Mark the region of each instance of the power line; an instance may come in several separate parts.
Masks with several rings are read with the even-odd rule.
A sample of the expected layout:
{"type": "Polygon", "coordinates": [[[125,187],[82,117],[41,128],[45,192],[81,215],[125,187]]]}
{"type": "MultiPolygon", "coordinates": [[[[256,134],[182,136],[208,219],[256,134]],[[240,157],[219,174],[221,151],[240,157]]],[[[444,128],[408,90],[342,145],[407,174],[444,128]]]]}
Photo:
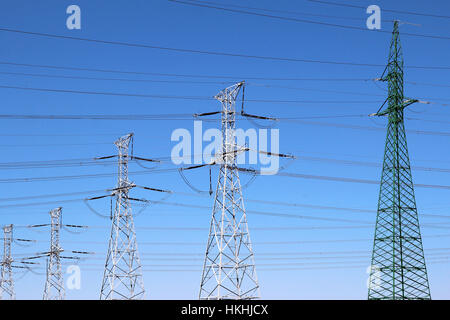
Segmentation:
{"type": "MultiPolygon", "coordinates": [[[[133,114],[111,115],[107,114],[87,115],[47,115],[25,114],[0,114],[0,119],[29,120],[128,120],[145,121],[154,120],[158,121],[169,120],[194,120],[198,118],[193,114],[168,114],[164,115],[150,114],[133,114]]],[[[273,121],[284,120],[318,119],[325,119],[352,118],[356,117],[361,118],[368,116],[365,114],[353,114],[341,115],[309,116],[290,118],[278,118],[273,121]]],[[[221,119],[215,118],[211,118],[207,119],[203,119],[202,121],[216,121],[221,119]]],[[[245,118],[238,118],[240,119],[246,119],[245,118]]]]}
{"type": "MultiPolygon", "coordinates": [[[[257,7],[252,7],[237,5],[233,5],[233,7],[246,9],[257,10],[267,12],[282,13],[298,15],[309,16],[327,18],[341,19],[350,20],[356,20],[360,21],[365,19],[360,18],[345,16],[326,15],[322,14],[311,13],[295,11],[279,10],[270,9],[257,7]]],[[[224,5],[221,3],[206,1],[201,1],[195,0],[195,2],[202,3],[217,5],[224,5]]],[[[387,22],[392,22],[392,20],[381,20],[387,22]]],[[[192,0],[189,1],[193,2],[192,0]]]]}
{"type": "MultiPolygon", "coordinates": [[[[338,211],[343,211],[347,213],[366,213],[375,214],[377,210],[356,208],[342,207],[318,205],[301,203],[295,203],[278,201],[274,201],[258,199],[253,199],[249,198],[248,202],[258,203],[266,205],[270,205],[290,207],[299,207],[311,209],[338,211]]],[[[48,194],[22,197],[8,198],[2,198],[0,200],[5,202],[23,200],[40,199],[44,198],[61,197],[73,195],[88,194],[92,193],[105,192],[105,190],[92,190],[88,191],[56,194],[48,194]]],[[[52,204],[63,202],[80,202],[86,199],[70,199],[66,200],[62,200],[46,202],[23,203],[2,206],[5,207],[9,207],[34,206],[52,204]]],[[[210,209],[210,207],[196,204],[191,204],[163,201],[150,201],[155,204],[159,204],[171,206],[177,206],[204,209],[210,209]]],[[[192,193],[172,191],[172,193],[184,196],[199,197],[207,198],[207,197],[192,193]]],[[[450,218],[450,216],[433,214],[422,214],[420,216],[438,218],[450,218]]],[[[285,214],[287,215],[279,215],[285,217],[299,217],[296,215],[285,214]]],[[[257,214],[261,211],[248,211],[257,214]]],[[[276,215],[273,211],[271,215],[276,215]]]]}
{"type": "Polygon", "coordinates": [[[62,161],[61,162],[53,161],[45,161],[39,162],[31,161],[29,162],[16,162],[0,163],[0,170],[30,169],[47,168],[63,168],[72,167],[95,166],[106,166],[111,165],[117,163],[114,161],[108,161],[100,163],[97,161],[78,161],[80,162],[74,161],[70,162],[70,161],[66,162],[62,161]]]}
{"type": "MultiPolygon", "coordinates": [[[[26,119],[33,120],[31,119],[66,120],[193,120],[192,114],[184,114],[148,115],[65,115],[26,115],[5,114],[0,115],[0,119],[26,119]]],[[[307,119],[332,118],[359,117],[366,117],[366,115],[359,114],[361,115],[340,115],[300,117],[283,118],[279,118],[278,121],[297,123],[300,123],[308,125],[323,126],[374,131],[384,131],[384,128],[365,126],[351,125],[347,124],[318,122],[304,121],[307,119]]],[[[411,129],[406,132],[414,134],[427,135],[450,136],[450,132],[445,132],[421,130],[411,130],[411,129]]],[[[205,119],[202,121],[214,121],[219,119],[205,119]]],[[[412,118],[406,118],[410,120],[419,120],[412,118]]]]}
{"type": "MultiPolygon", "coordinates": [[[[338,226],[333,225],[329,226],[296,226],[286,227],[282,226],[278,227],[252,227],[252,231],[288,231],[311,230],[335,230],[358,229],[364,229],[373,228],[373,225],[350,225],[338,226]]],[[[177,232],[184,231],[188,232],[197,231],[206,231],[209,229],[205,227],[171,227],[161,226],[139,226],[134,228],[137,230],[156,231],[166,232],[171,231],[177,232]]],[[[427,223],[421,225],[423,226],[433,228],[450,229],[449,222],[441,222],[439,223],[427,223]]],[[[99,229],[110,229],[106,226],[86,226],[85,228],[90,230],[99,229]]],[[[19,228],[26,228],[31,226],[16,226],[19,228]]]]}
{"type": "MultiPolygon", "coordinates": [[[[370,258],[370,255],[356,255],[356,252],[351,255],[337,255],[325,256],[321,255],[305,256],[266,256],[268,255],[258,258],[258,261],[279,261],[292,260],[296,261],[301,260],[346,260],[366,258],[370,258]]],[[[172,255],[176,257],[151,257],[143,258],[143,260],[162,261],[202,261],[201,257],[180,257],[172,255]]],[[[436,252],[436,253],[427,254],[435,259],[450,258],[449,252],[436,252]]],[[[103,260],[103,257],[87,257],[82,260],[103,260]]]]}
{"type": "Polygon", "coordinates": [[[0,119],[6,119],[29,120],[146,120],[144,121],[153,120],[194,120],[194,115],[192,114],[129,114],[113,115],[109,114],[77,115],[50,115],[28,114],[16,115],[18,114],[0,114],[0,119]]]}
{"type": "MultiPolygon", "coordinates": [[[[322,126],[340,128],[360,130],[379,131],[385,131],[384,128],[365,126],[338,123],[320,122],[306,121],[293,118],[288,119],[284,119],[285,122],[300,123],[305,125],[322,126]]],[[[425,130],[414,130],[408,129],[410,130],[405,130],[409,133],[423,135],[427,135],[450,136],[450,132],[429,131],[425,130]]],[[[412,120],[417,120],[415,119],[409,119],[412,120]]]]}
{"type": "MultiPolygon", "coordinates": [[[[210,101],[215,100],[211,97],[185,96],[159,95],[160,94],[148,94],[126,93],[110,92],[88,91],[65,89],[39,88],[0,85],[0,88],[7,89],[12,89],[32,91],[64,93],[79,94],[94,95],[117,96],[132,97],[145,98],[168,99],[196,100],[210,101]]],[[[381,103],[384,101],[370,101],[366,100],[354,101],[344,101],[340,100],[330,101],[308,100],[280,100],[258,99],[247,99],[248,102],[269,103],[329,103],[381,103]]]]}
{"type": "Polygon", "coordinates": [[[123,70],[103,69],[95,68],[77,67],[67,66],[45,65],[37,64],[19,63],[7,61],[0,61],[0,64],[24,67],[28,67],[61,70],[82,71],[106,73],[131,74],[134,75],[146,75],[170,77],[200,78],[213,79],[229,79],[233,82],[238,79],[258,80],[279,81],[370,81],[374,79],[366,78],[297,78],[299,77],[291,78],[267,77],[243,76],[215,75],[182,74],[176,73],[161,73],[149,72],[135,71],[123,70]]]}
{"type": "MultiPolygon", "coordinates": [[[[329,163],[334,163],[348,165],[352,165],[370,167],[374,167],[379,168],[383,166],[378,163],[374,162],[359,161],[351,160],[344,160],[329,158],[316,157],[304,156],[301,155],[296,157],[299,159],[309,161],[315,161],[329,163]]],[[[416,166],[412,166],[411,169],[419,171],[439,172],[446,173],[450,173],[450,168],[438,168],[430,167],[416,166]]]]}
{"type": "MultiPolygon", "coordinates": [[[[351,238],[349,239],[342,239],[302,240],[276,241],[267,241],[255,242],[256,245],[289,245],[304,244],[308,243],[312,244],[329,243],[335,243],[358,242],[369,242],[373,240],[368,238],[351,238]]],[[[205,244],[202,242],[185,242],[187,241],[180,242],[148,241],[139,242],[140,246],[179,246],[200,246],[205,244]]],[[[65,241],[65,243],[87,244],[96,245],[102,245],[105,243],[101,241],[84,241],[65,241]]],[[[450,234],[436,234],[432,235],[424,235],[423,238],[445,238],[450,237],[450,234]]]]}
{"type": "MultiPolygon", "coordinates": [[[[379,181],[366,179],[362,179],[343,177],[337,177],[317,175],[304,174],[294,173],[280,172],[276,174],[279,176],[291,177],[295,178],[308,179],[320,180],[324,181],[347,182],[365,184],[379,185],[379,181]]],[[[420,184],[415,184],[415,187],[437,189],[450,190],[450,186],[446,185],[442,185],[420,184]]]]}
{"type": "Polygon", "coordinates": [[[152,83],[174,83],[181,84],[179,83],[200,84],[227,84],[230,82],[220,81],[209,81],[175,80],[148,79],[138,79],[116,78],[95,77],[77,76],[58,75],[44,74],[29,73],[7,72],[0,72],[0,74],[10,75],[27,76],[32,77],[55,78],[65,79],[88,80],[113,81],[133,82],[152,83]]]}
{"type": "MultiPolygon", "coordinates": [[[[203,81],[181,80],[166,80],[144,79],[136,79],[114,78],[107,78],[72,76],[59,75],[41,74],[20,73],[14,72],[0,72],[0,74],[18,75],[23,76],[42,77],[46,78],[69,79],[90,80],[113,81],[156,83],[195,84],[229,84],[229,82],[219,81],[203,81]]],[[[385,96],[381,94],[359,93],[349,91],[327,90],[323,89],[305,88],[285,86],[264,84],[259,83],[251,83],[247,82],[246,84],[251,86],[269,88],[276,88],[296,90],[338,93],[354,95],[367,96],[385,96]]],[[[325,80],[323,79],[316,79],[319,80],[325,80]]],[[[371,79],[367,79],[368,82],[371,79]]],[[[327,80],[331,81],[330,79],[327,80]]]]}
{"type": "MultiPolygon", "coordinates": [[[[341,257],[339,256],[348,257],[367,253],[367,250],[356,250],[338,251],[332,250],[334,251],[309,251],[269,252],[259,252],[257,256],[273,258],[284,256],[283,260],[291,257],[298,258],[296,256],[321,259],[321,257],[326,258],[330,256],[341,257]]],[[[162,257],[168,257],[168,259],[174,259],[171,257],[182,258],[200,257],[204,254],[200,252],[188,252],[185,251],[181,252],[142,252],[141,255],[146,256],[158,257],[159,260],[162,257]]],[[[450,248],[447,248],[428,248],[427,250],[431,256],[448,255],[450,248]]],[[[90,255],[81,259],[85,260],[94,258],[93,256],[105,255],[103,252],[89,252],[90,255]]],[[[25,256],[36,256],[43,253],[26,253],[14,254],[12,255],[18,257],[25,256]]]]}
{"type": "MultiPolygon", "coordinates": [[[[140,82],[149,83],[202,84],[228,84],[231,82],[219,81],[209,81],[175,80],[147,79],[106,78],[78,76],[55,75],[47,74],[24,73],[10,72],[0,72],[2,74],[26,76],[50,78],[65,79],[93,80],[108,81],[140,82]]],[[[352,91],[332,90],[311,88],[287,86],[259,83],[247,82],[246,84],[250,86],[265,88],[288,89],[292,90],[309,91],[331,93],[365,96],[384,96],[384,94],[361,93],[352,91]]],[[[379,81],[376,79],[355,79],[313,78],[310,79],[306,78],[293,78],[289,80],[330,81],[379,81]]],[[[123,93],[119,93],[121,95],[133,96],[151,98],[161,98],[186,99],[186,97],[162,96],[155,96],[149,95],[145,96],[137,94],[123,93]]],[[[440,87],[450,87],[450,85],[443,85],[419,82],[405,82],[410,84],[440,87]]],[[[117,95],[117,93],[99,92],[89,93],[90,94],[117,95]]],[[[53,89],[30,88],[30,90],[48,91],[53,89]]],[[[435,98],[426,98],[426,99],[447,101],[449,99],[435,98]]],[[[68,93],[79,93],[88,94],[88,93],[82,91],[78,92],[72,90],[68,93]]],[[[254,102],[264,102],[266,101],[248,99],[247,101],[254,102]]],[[[192,99],[203,98],[201,97],[187,97],[192,99]]],[[[269,102],[284,102],[277,100],[269,102]]],[[[301,101],[302,102],[315,103],[310,101],[301,101]]],[[[300,101],[297,101],[292,101],[294,104],[300,101]]],[[[19,89],[19,87],[12,87],[15,89],[19,89]]],[[[20,87],[20,89],[25,90],[25,88],[20,87]]],[[[62,92],[58,90],[57,92],[62,92]]]]}
{"type": "MultiPolygon", "coordinates": [[[[404,14],[410,15],[423,16],[433,17],[437,18],[441,18],[450,19],[450,16],[441,15],[415,12],[400,10],[387,9],[383,7],[383,11],[388,12],[404,14]]],[[[340,6],[356,8],[361,9],[366,9],[367,7],[349,4],[326,1],[316,0],[307,0],[307,1],[324,4],[329,5],[340,6]]]]}
{"type": "MultiPolygon", "coordinates": [[[[289,172],[279,172],[273,176],[280,176],[297,178],[319,180],[325,181],[346,182],[365,184],[379,184],[379,181],[374,180],[343,177],[304,174],[289,172]]],[[[50,181],[67,180],[88,178],[107,177],[113,176],[117,173],[100,173],[98,174],[72,175],[66,176],[31,177],[25,178],[12,178],[0,179],[0,183],[13,183],[22,182],[45,181],[50,181]]],[[[139,175],[143,174],[167,172],[173,172],[179,169],[176,168],[167,168],[163,169],[152,169],[130,172],[130,174],[139,175]]],[[[416,187],[437,189],[450,190],[450,186],[445,185],[425,184],[415,184],[416,187]]],[[[253,170],[250,171],[254,174],[253,170]]]]}
{"type": "MultiPolygon", "coordinates": [[[[177,0],[168,0],[172,2],[181,3],[187,5],[207,8],[225,11],[245,14],[263,17],[294,22],[313,24],[331,27],[335,27],[350,30],[368,31],[366,28],[354,26],[337,24],[335,23],[322,22],[302,19],[280,16],[265,14],[251,11],[247,11],[236,9],[232,9],[228,7],[236,7],[231,5],[227,5],[227,8],[198,3],[192,0],[188,0],[189,2],[177,0]]],[[[402,33],[402,35],[409,36],[425,38],[437,39],[446,40],[450,40],[450,37],[444,36],[431,35],[411,33],[402,33]]],[[[390,34],[391,32],[383,30],[378,30],[375,32],[390,34]]]]}
{"type": "Polygon", "coordinates": [[[28,147],[35,147],[54,146],[80,146],[99,145],[105,145],[109,143],[97,143],[93,142],[95,143],[73,143],[47,144],[14,144],[4,145],[0,145],[0,147],[28,147]]]}
{"type": "MultiPolygon", "coordinates": [[[[246,58],[262,60],[293,62],[311,63],[352,66],[375,67],[386,67],[382,64],[364,63],[359,63],[339,61],[333,61],[310,59],[296,58],[265,56],[236,53],[230,53],[215,51],[169,47],[125,42],[94,39],[78,37],[35,32],[14,29],[4,28],[0,28],[0,31],[14,33],[59,39],[74,40],[94,43],[98,43],[131,47],[154,49],[176,52],[221,56],[246,58]]],[[[450,70],[450,66],[406,66],[409,68],[423,69],[440,70],[450,70]]]]}
{"type": "MultiPolygon", "coordinates": [[[[194,78],[207,79],[229,79],[229,82],[221,81],[214,82],[208,81],[172,81],[175,83],[203,83],[226,84],[241,79],[268,81],[328,81],[332,82],[353,81],[371,82],[377,80],[372,78],[329,78],[317,77],[313,78],[309,77],[292,77],[288,78],[272,77],[260,77],[244,75],[237,76],[223,75],[208,75],[190,74],[168,73],[164,73],[144,72],[124,70],[105,69],[78,67],[19,63],[4,61],[0,61],[0,65],[9,65],[23,67],[28,67],[46,69],[68,70],[75,71],[82,71],[106,73],[131,74],[134,75],[145,75],[169,77],[194,78]]],[[[58,75],[42,74],[37,74],[10,72],[0,72],[0,74],[4,74],[21,75],[42,77],[69,78],[91,80],[102,80],[142,82],[164,82],[169,80],[139,79],[113,78],[83,77],[58,75]]],[[[405,81],[405,83],[416,85],[443,87],[450,87],[450,85],[433,83],[410,81],[405,81]]],[[[249,83],[247,81],[247,85],[297,89],[292,87],[284,86],[272,85],[249,83]]]]}
{"type": "Polygon", "coordinates": [[[76,90],[64,89],[38,88],[25,87],[13,86],[8,86],[0,85],[0,88],[7,89],[12,89],[34,91],[46,92],[65,93],[81,94],[92,95],[100,95],[117,96],[132,97],[147,98],[170,99],[195,100],[204,100],[208,101],[213,99],[212,98],[206,97],[195,97],[183,96],[161,95],[140,94],[132,93],[125,93],[109,92],[87,91],[76,90]]]}
{"type": "MultiPolygon", "coordinates": [[[[301,267],[295,267],[289,268],[291,267],[275,268],[260,268],[259,270],[267,272],[272,271],[276,272],[283,271],[289,271],[312,270],[325,270],[329,269],[333,270],[338,269],[360,269],[364,270],[367,268],[367,264],[361,264],[357,265],[333,265],[323,266],[305,267],[299,268],[301,267]]],[[[157,273],[166,272],[173,272],[177,273],[184,272],[188,272],[197,273],[202,271],[199,269],[143,269],[144,272],[159,272],[157,273]]],[[[436,264],[449,263],[449,260],[440,260],[438,261],[433,261],[429,264],[436,264]]],[[[98,272],[102,269],[83,268],[83,271],[91,271],[98,272]]]]}

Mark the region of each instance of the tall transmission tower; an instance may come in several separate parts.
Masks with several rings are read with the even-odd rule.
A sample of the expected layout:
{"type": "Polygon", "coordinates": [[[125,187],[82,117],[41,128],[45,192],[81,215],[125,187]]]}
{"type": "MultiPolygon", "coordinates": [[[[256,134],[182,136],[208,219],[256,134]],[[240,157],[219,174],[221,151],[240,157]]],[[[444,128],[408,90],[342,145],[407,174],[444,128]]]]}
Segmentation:
{"type": "Polygon", "coordinates": [[[7,295],[11,301],[15,299],[14,283],[13,280],[12,264],[13,260],[11,256],[11,248],[13,237],[13,224],[2,227],[4,236],[3,241],[3,258],[1,264],[0,294],[0,299],[4,299],[3,295],[7,295]]]}
{"type": "Polygon", "coordinates": [[[368,294],[368,299],[402,300],[409,299],[431,299],[415,198],[404,124],[404,109],[419,100],[405,98],[403,85],[404,65],[399,35],[398,22],[395,20],[389,56],[389,62],[380,80],[388,82],[388,98],[375,116],[388,116],[388,124],[376,224],[368,294]],[[383,107],[387,102],[387,107],[382,111],[383,107]]]}
{"type": "Polygon", "coordinates": [[[60,207],[50,211],[51,221],[51,234],[50,251],[48,252],[47,267],[47,273],[43,299],[46,300],[61,300],[65,299],[65,294],[61,262],[61,253],[63,250],[60,245],[60,234],[62,214],[62,208],[60,207]]]}
{"type": "Polygon", "coordinates": [[[111,218],[112,222],[111,232],[100,296],[100,300],[123,299],[127,300],[136,299],[145,299],[145,293],[141,265],[139,257],[135,231],[130,201],[128,193],[135,185],[128,180],[128,160],[130,157],[128,150],[133,141],[133,134],[131,133],[118,139],[115,143],[118,149],[118,182],[117,187],[114,191],[115,197],[115,211],[111,218]]]}
{"type": "Polygon", "coordinates": [[[248,227],[238,170],[236,166],[236,153],[240,151],[235,138],[235,120],[236,112],[235,108],[236,100],[242,87],[244,86],[244,82],[240,82],[223,90],[215,97],[222,105],[222,157],[212,213],[212,216],[204,263],[199,295],[199,299],[254,299],[259,298],[259,287],[255,267],[254,257],[248,227]]]}

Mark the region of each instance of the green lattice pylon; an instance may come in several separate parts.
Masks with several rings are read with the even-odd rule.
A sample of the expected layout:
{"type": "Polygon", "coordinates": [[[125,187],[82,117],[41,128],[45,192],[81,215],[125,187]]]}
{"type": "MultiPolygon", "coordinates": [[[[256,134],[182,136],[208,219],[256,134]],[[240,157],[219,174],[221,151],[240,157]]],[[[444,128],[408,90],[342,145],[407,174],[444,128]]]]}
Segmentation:
{"type": "Polygon", "coordinates": [[[388,64],[380,80],[387,82],[388,86],[388,97],[382,107],[374,116],[388,116],[388,124],[379,198],[373,251],[370,272],[368,296],[369,300],[396,300],[419,299],[431,299],[415,198],[404,124],[404,109],[419,100],[404,98],[403,81],[403,56],[399,38],[398,21],[394,25],[388,64]],[[382,110],[385,103],[387,106],[382,110]]]}

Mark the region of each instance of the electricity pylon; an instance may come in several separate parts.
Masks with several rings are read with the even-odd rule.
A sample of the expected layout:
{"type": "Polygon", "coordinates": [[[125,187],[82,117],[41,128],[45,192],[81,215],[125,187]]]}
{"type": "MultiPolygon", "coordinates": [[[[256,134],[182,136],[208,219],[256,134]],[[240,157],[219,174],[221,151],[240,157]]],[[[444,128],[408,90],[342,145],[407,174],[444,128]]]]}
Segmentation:
{"type": "Polygon", "coordinates": [[[11,251],[13,228],[12,224],[3,227],[3,232],[4,236],[3,241],[3,259],[1,263],[1,268],[0,291],[0,299],[4,299],[3,294],[7,295],[11,301],[15,299],[14,283],[13,281],[12,264],[13,260],[11,256],[11,251]]]}
{"type": "Polygon", "coordinates": [[[51,221],[51,235],[50,250],[48,254],[46,280],[43,298],[45,300],[61,300],[65,299],[65,294],[61,262],[61,257],[60,255],[63,250],[60,245],[60,236],[62,208],[60,207],[50,211],[51,221]]]}
{"type": "Polygon", "coordinates": [[[133,138],[132,133],[118,139],[115,143],[118,149],[118,183],[117,187],[114,191],[115,195],[115,209],[114,214],[111,218],[112,222],[111,232],[100,296],[100,300],[125,299],[123,300],[140,299],[145,299],[145,293],[143,281],[141,262],[139,258],[130,200],[128,194],[130,189],[135,186],[128,179],[128,160],[130,157],[128,153],[129,146],[133,138]]]}
{"type": "Polygon", "coordinates": [[[254,257],[250,238],[239,176],[236,164],[236,153],[240,151],[235,140],[235,102],[244,83],[242,82],[222,90],[215,98],[222,103],[222,150],[220,162],[220,170],[212,213],[209,236],[207,244],[199,295],[199,299],[254,299],[259,298],[259,287],[255,267],[254,257]]]}
{"type": "Polygon", "coordinates": [[[380,189],[378,208],[368,294],[368,299],[402,300],[411,299],[431,299],[415,198],[404,123],[404,109],[418,100],[404,98],[403,77],[404,62],[399,37],[398,23],[394,22],[393,36],[390,47],[389,62],[380,80],[388,82],[388,90],[387,107],[382,111],[383,105],[375,116],[388,116],[388,123],[384,158],[380,189]]]}

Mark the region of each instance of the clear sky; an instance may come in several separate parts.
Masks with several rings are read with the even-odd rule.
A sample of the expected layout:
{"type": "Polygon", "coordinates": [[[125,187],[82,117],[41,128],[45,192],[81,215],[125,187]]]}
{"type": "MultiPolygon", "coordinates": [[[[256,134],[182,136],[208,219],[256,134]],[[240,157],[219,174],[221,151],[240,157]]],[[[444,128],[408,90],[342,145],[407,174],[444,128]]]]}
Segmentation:
{"type": "MultiPolygon", "coordinates": [[[[380,76],[387,61],[392,23],[383,20],[381,31],[356,30],[191,6],[164,0],[104,1],[31,1],[18,0],[3,2],[0,12],[0,28],[183,49],[312,60],[348,62],[373,66],[340,65],[262,59],[194,53],[43,37],[35,35],[0,31],[0,89],[2,114],[55,115],[188,114],[220,110],[220,103],[208,99],[225,87],[241,80],[248,81],[245,95],[248,100],[276,100],[271,102],[248,101],[247,113],[285,117],[307,118],[302,121],[280,121],[280,152],[299,156],[283,172],[353,179],[379,180],[384,148],[386,119],[365,116],[378,110],[386,95],[386,85],[369,80],[380,76]],[[13,87],[172,96],[165,98],[47,92],[9,88],[13,87]],[[71,3],[81,6],[82,30],[67,30],[66,9],[71,3]],[[100,72],[35,67],[31,65],[143,72],[148,74],[100,72]],[[254,78],[294,78],[298,80],[259,80],[254,78]],[[174,99],[173,96],[207,98],[203,99],[174,99]],[[180,74],[209,77],[181,77],[180,74]]],[[[109,234],[109,220],[97,216],[81,201],[63,202],[104,194],[103,190],[116,186],[116,176],[95,176],[72,179],[27,181],[10,179],[112,174],[116,172],[115,163],[107,160],[100,165],[45,166],[42,161],[85,159],[115,154],[114,140],[130,131],[135,133],[134,153],[144,157],[165,159],[160,168],[176,168],[168,158],[174,143],[170,141],[171,132],[179,127],[193,131],[193,120],[19,120],[2,118],[0,124],[2,157],[0,185],[2,192],[0,210],[1,224],[16,224],[15,237],[36,240],[30,247],[13,246],[15,257],[20,258],[49,249],[49,229],[28,229],[25,225],[50,223],[49,210],[62,205],[64,223],[90,226],[81,235],[62,231],[61,240],[63,249],[95,252],[81,263],[81,290],[67,290],[67,299],[98,299],[109,234]],[[31,160],[40,162],[36,168],[24,168],[31,160]]],[[[263,299],[367,299],[367,268],[370,263],[379,186],[374,184],[273,176],[257,178],[243,190],[263,299]],[[255,211],[313,217],[308,219],[264,216],[255,211]],[[255,200],[278,201],[285,205],[264,204],[255,200]]],[[[176,170],[130,175],[137,184],[177,191],[164,202],[194,204],[204,209],[163,204],[150,206],[135,218],[136,230],[144,271],[145,288],[149,299],[197,299],[207,236],[213,198],[189,189],[176,170]]],[[[434,103],[416,104],[406,110],[409,149],[415,184],[450,186],[449,115],[449,40],[401,35],[405,61],[405,95],[434,103]],[[407,66],[445,67],[433,69],[411,68],[407,66]]],[[[449,299],[450,216],[449,189],[416,187],[416,192],[432,296],[436,299],[449,299]]],[[[367,15],[363,9],[333,6],[307,1],[229,0],[227,4],[278,10],[288,12],[257,12],[320,22],[364,28],[367,15]]],[[[449,1],[383,1],[375,2],[382,8],[382,20],[398,19],[413,24],[401,24],[400,33],[417,33],[450,37],[450,19],[383,12],[383,8],[440,15],[450,12],[449,1]]],[[[32,273],[15,273],[17,299],[42,299],[45,261],[41,260],[32,273]]],[[[200,190],[209,190],[209,177],[207,168],[185,173],[191,184],[200,190]]],[[[92,203],[98,212],[108,215],[110,208],[108,199],[92,203]]],[[[160,194],[136,190],[132,196],[160,200],[160,194]]],[[[242,128],[254,127],[254,123],[242,119],[237,125],[242,128]]],[[[146,170],[138,164],[131,163],[130,172],[146,170]]],[[[351,2],[365,7],[375,3],[363,0],[351,2]]],[[[220,122],[204,123],[205,128],[219,127],[220,122]]],[[[250,179],[250,175],[242,175],[243,185],[250,179]]]]}

